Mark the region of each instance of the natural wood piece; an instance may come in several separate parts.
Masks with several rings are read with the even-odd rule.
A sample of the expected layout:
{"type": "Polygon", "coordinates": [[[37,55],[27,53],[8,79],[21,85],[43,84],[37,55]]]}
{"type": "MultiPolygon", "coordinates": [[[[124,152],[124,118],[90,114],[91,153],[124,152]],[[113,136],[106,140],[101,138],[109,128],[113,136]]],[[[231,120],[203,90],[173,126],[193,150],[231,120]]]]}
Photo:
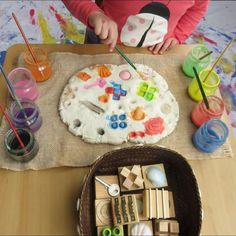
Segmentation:
{"type": "Polygon", "coordinates": [[[143,193],[139,193],[141,194],[132,194],[134,195],[136,199],[136,203],[138,211],[139,219],[140,221],[147,220],[148,220],[148,218],[144,216],[144,212],[142,211],[144,211],[143,204],[143,193]]]}
{"type": "MultiPolygon", "coordinates": [[[[147,177],[147,169],[150,167],[156,167],[163,172],[165,176],[165,172],[163,164],[157,164],[155,165],[142,166],[142,171],[144,182],[145,189],[153,188],[157,188],[157,186],[154,185],[147,177]]],[[[168,186],[167,181],[168,180],[165,180],[165,183],[163,185],[159,186],[158,185],[158,188],[163,187],[164,187],[168,186]]],[[[165,178],[166,179],[166,175],[165,178]]]]}
{"type": "Polygon", "coordinates": [[[140,190],[144,188],[143,181],[143,179],[140,165],[136,165],[132,166],[121,167],[118,169],[119,175],[119,179],[120,183],[121,191],[124,192],[135,190],[140,190]]]}
{"type": "MultiPolygon", "coordinates": [[[[108,194],[107,188],[104,186],[99,182],[95,180],[95,189],[96,199],[108,198],[112,197],[108,194]]],[[[111,176],[97,176],[106,183],[109,184],[118,184],[118,176],[114,175],[109,175],[111,176]]]]}
{"type": "Polygon", "coordinates": [[[136,199],[134,195],[122,195],[124,196],[112,198],[112,208],[113,224],[116,225],[125,225],[127,224],[139,222],[138,211],[136,203],[136,199]]]}
{"type": "Polygon", "coordinates": [[[165,234],[167,234],[171,236],[177,236],[179,232],[179,223],[175,220],[155,220],[154,223],[154,235],[161,236],[165,234]]]}
{"type": "Polygon", "coordinates": [[[144,216],[150,219],[156,219],[162,218],[166,219],[171,217],[170,214],[175,215],[172,203],[173,205],[173,199],[170,200],[169,197],[172,197],[172,192],[170,191],[164,190],[163,188],[161,189],[145,189],[143,193],[143,204],[144,202],[143,208],[144,216]]]}
{"type": "MultiPolygon", "coordinates": [[[[80,195],[84,177],[88,172],[89,168],[74,168],[63,167],[37,171],[31,171],[17,172],[0,169],[0,234],[17,235],[77,235],[76,228],[78,217],[76,211],[76,203],[77,199],[80,195]]],[[[236,207],[236,191],[232,191],[236,185],[236,157],[235,153],[236,147],[236,143],[231,131],[230,137],[234,154],[234,158],[215,160],[189,161],[193,169],[197,179],[202,196],[202,202],[204,213],[204,217],[201,235],[233,235],[236,231],[235,217],[236,207]]],[[[50,53],[58,51],[65,52],[71,52],[81,54],[89,54],[108,53],[108,49],[106,45],[36,45],[43,48],[50,53]]],[[[18,56],[22,52],[27,50],[25,44],[13,45],[8,49],[4,66],[7,73],[16,65],[18,56]]],[[[192,46],[190,45],[180,45],[169,51],[168,54],[177,53],[184,58],[187,54],[192,46]]],[[[5,105],[7,93],[5,83],[0,74],[0,101],[1,105],[5,105]]],[[[120,47],[125,53],[149,53],[146,49],[136,48],[120,47]]],[[[181,88],[182,82],[175,84],[181,88]]],[[[191,81],[183,75],[184,80],[191,81]]]]}
{"type": "Polygon", "coordinates": [[[103,226],[112,225],[112,221],[111,206],[111,199],[99,199],[95,200],[95,207],[96,217],[96,226],[103,226]]]}

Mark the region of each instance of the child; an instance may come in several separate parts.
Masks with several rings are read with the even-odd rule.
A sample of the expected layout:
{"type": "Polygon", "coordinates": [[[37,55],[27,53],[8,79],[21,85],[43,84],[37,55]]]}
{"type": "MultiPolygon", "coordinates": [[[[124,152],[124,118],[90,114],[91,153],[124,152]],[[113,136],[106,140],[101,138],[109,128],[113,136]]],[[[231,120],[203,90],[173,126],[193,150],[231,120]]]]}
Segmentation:
{"type": "Polygon", "coordinates": [[[77,18],[95,32],[93,34],[88,29],[88,41],[92,39],[95,44],[101,42],[108,45],[112,52],[117,42],[118,43],[122,43],[129,46],[146,47],[154,54],[161,54],[167,50],[180,43],[183,43],[188,36],[192,33],[198,23],[204,15],[208,6],[209,0],[161,0],[157,1],[153,0],[142,0],[138,1],[134,0],[103,0],[100,6],[90,0],[62,0],[70,12],[77,18]]]}

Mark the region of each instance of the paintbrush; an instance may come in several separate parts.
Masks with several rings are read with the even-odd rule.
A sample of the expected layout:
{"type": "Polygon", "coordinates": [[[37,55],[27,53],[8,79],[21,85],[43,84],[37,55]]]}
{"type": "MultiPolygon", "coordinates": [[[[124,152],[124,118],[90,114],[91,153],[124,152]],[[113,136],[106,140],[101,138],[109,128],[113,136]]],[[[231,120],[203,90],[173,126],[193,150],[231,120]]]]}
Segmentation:
{"type": "Polygon", "coordinates": [[[196,69],[194,66],[193,69],[196,79],[197,80],[200,91],[203,98],[203,100],[208,110],[209,108],[210,110],[209,103],[205,94],[204,90],[202,86],[202,84],[196,69]]]}
{"type": "Polygon", "coordinates": [[[137,68],[125,54],[119,47],[115,46],[116,51],[121,55],[132,68],[137,72],[139,76],[143,79],[144,75],[140,72],[137,70],[137,68]]]}
{"type": "MultiPolygon", "coordinates": [[[[25,34],[15,14],[13,13],[12,12],[12,16],[15,21],[16,24],[18,28],[19,29],[22,36],[31,55],[35,64],[38,65],[38,63],[37,59],[34,53],[32,48],[31,47],[25,34]]],[[[39,68],[39,66],[38,66],[38,70],[39,70],[43,78],[45,77],[43,73],[39,68]]]]}
{"type": "Polygon", "coordinates": [[[0,109],[3,114],[5,117],[10,126],[14,133],[16,138],[17,138],[18,141],[22,149],[25,149],[25,146],[23,142],[19,136],[9,117],[0,104],[0,109]]]}
{"type": "Polygon", "coordinates": [[[198,59],[198,60],[202,60],[213,53],[213,51],[211,51],[207,53],[198,59]]]}
{"type": "Polygon", "coordinates": [[[232,44],[234,41],[232,38],[231,40],[222,52],[218,58],[215,62],[214,64],[204,79],[203,82],[205,82],[209,76],[216,66],[223,56],[227,50],[232,44]]]}
{"type": "Polygon", "coordinates": [[[23,108],[21,103],[17,95],[16,94],[16,93],[12,84],[11,83],[10,79],[8,78],[4,69],[0,63],[0,69],[6,82],[8,86],[8,88],[10,91],[18,106],[20,110],[20,112],[21,110],[23,114],[25,119],[26,119],[27,124],[30,125],[28,119],[27,114],[25,112],[24,108],[23,108]]]}

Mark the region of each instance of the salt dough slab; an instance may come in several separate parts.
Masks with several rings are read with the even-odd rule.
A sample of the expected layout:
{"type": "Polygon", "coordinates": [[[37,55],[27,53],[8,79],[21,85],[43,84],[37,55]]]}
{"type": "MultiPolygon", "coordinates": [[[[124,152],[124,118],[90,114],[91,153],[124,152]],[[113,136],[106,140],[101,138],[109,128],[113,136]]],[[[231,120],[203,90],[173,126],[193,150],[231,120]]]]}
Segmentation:
{"type": "Polygon", "coordinates": [[[142,64],[135,64],[138,71],[142,73],[142,77],[129,64],[118,65],[106,64],[104,65],[96,65],[85,68],[71,77],[65,87],[61,95],[59,103],[59,111],[61,119],[68,127],[68,130],[75,135],[80,137],[85,141],[91,143],[108,143],[117,145],[126,142],[142,143],[151,144],[156,143],[173,132],[177,124],[179,117],[179,107],[175,98],[168,89],[168,85],[164,78],[151,68],[142,64]],[[102,100],[101,97],[105,97],[107,101],[102,100]],[[105,75],[101,67],[105,68],[105,75]],[[85,105],[89,103],[93,107],[85,105]]]}

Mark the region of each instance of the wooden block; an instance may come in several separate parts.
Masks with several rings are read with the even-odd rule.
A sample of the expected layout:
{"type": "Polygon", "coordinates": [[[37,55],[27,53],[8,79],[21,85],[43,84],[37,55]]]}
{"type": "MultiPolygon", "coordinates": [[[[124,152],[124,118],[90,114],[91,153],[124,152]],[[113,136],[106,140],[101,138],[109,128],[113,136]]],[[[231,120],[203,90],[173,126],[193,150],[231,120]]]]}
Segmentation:
{"type": "Polygon", "coordinates": [[[141,173],[141,169],[140,165],[134,165],[131,170],[132,173],[137,176],[142,176],[141,173]]]}
{"type": "Polygon", "coordinates": [[[173,194],[170,190],[169,192],[169,214],[170,218],[175,218],[176,217],[175,210],[174,202],[173,198],[173,194]]]}
{"type": "Polygon", "coordinates": [[[157,218],[154,222],[154,235],[166,235],[177,236],[179,232],[179,225],[177,221],[175,220],[157,220],[157,218]]]}
{"type": "Polygon", "coordinates": [[[148,235],[153,235],[153,230],[152,221],[140,221],[139,223],[133,224],[128,225],[128,234],[129,236],[148,235]],[[140,227],[142,230],[141,232],[137,232],[138,228],[136,227],[140,227]]]}
{"type": "Polygon", "coordinates": [[[127,167],[123,167],[120,173],[123,177],[127,178],[129,176],[130,172],[130,171],[127,167]]]}
{"type": "Polygon", "coordinates": [[[134,194],[134,195],[136,199],[136,203],[138,212],[139,218],[140,221],[145,220],[149,219],[148,218],[144,216],[144,207],[143,198],[143,194],[134,194]]]}
{"type": "MultiPolygon", "coordinates": [[[[96,180],[95,181],[95,195],[96,199],[103,199],[112,197],[108,194],[106,187],[96,180]]],[[[97,176],[105,182],[109,184],[118,184],[118,176],[116,175],[112,175],[108,176],[97,176]]]]}
{"type": "Polygon", "coordinates": [[[143,187],[143,179],[138,176],[137,176],[134,181],[134,184],[138,187],[140,188],[143,187]]]}
{"type": "Polygon", "coordinates": [[[136,203],[136,199],[134,195],[123,195],[123,196],[112,198],[112,209],[113,221],[114,225],[123,225],[132,223],[139,222],[138,210],[137,207],[136,203]]]}
{"type": "Polygon", "coordinates": [[[143,193],[143,207],[144,217],[151,219],[153,219],[157,218],[158,210],[159,205],[157,199],[158,195],[158,191],[150,189],[145,189],[143,193]]]}
{"type": "Polygon", "coordinates": [[[122,167],[118,168],[120,185],[121,189],[121,192],[124,192],[136,190],[140,190],[144,188],[142,174],[140,165],[133,165],[135,166],[130,166],[122,167]],[[129,171],[129,175],[128,173],[129,171]]]}
{"type": "Polygon", "coordinates": [[[169,223],[166,221],[159,221],[159,231],[157,232],[168,232],[169,230],[169,223]]]}
{"type": "Polygon", "coordinates": [[[126,178],[124,182],[122,184],[123,188],[124,187],[128,190],[130,190],[131,189],[133,185],[133,181],[132,181],[128,178],[126,178]]]}
{"type": "Polygon", "coordinates": [[[158,186],[158,188],[163,187],[164,187],[168,186],[166,177],[165,173],[164,166],[163,164],[156,164],[154,165],[142,166],[142,173],[144,181],[144,185],[145,189],[152,188],[157,188],[157,186],[156,186],[150,181],[149,180],[147,177],[147,169],[150,167],[154,167],[159,169],[164,175],[164,183],[162,185],[158,186]]]}
{"type": "Polygon", "coordinates": [[[169,194],[167,190],[162,189],[162,193],[163,205],[163,215],[164,219],[170,218],[169,207],[169,194]]]}
{"type": "Polygon", "coordinates": [[[149,190],[147,189],[146,188],[143,192],[143,214],[145,218],[149,218],[149,205],[150,207],[149,198],[149,190]]]}
{"type": "Polygon", "coordinates": [[[179,232],[179,223],[178,222],[173,220],[174,221],[170,221],[169,224],[169,232],[171,233],[178,234],[179,232]]]}
{"type": "Polygon", "coordinates": [[[112,225],[112,220],[111,203],[111,199],[97,199],[99,200],[95,200],[95,206],[96,222],[96,226],[101,226],[112,225]]]}
{"type": "Polygon", "coordinates": [[[152,219],[156,218],[157,216],[156,208],[157,210],[156,202],[157,204],[156,197],[156,191],[154,190],[149,189],[149,199],[150,203],[149,207],[150,207],[149,211],[150,213],[149,218],[152,219]]]}
{"type": "Polygon", "coordinates": [[[158,218],[163,218],[164,216],[163,208],[163,204],[162,191],[158,189],[158,209],[159,211],[157,215],[160,217],[158,218]]]}

